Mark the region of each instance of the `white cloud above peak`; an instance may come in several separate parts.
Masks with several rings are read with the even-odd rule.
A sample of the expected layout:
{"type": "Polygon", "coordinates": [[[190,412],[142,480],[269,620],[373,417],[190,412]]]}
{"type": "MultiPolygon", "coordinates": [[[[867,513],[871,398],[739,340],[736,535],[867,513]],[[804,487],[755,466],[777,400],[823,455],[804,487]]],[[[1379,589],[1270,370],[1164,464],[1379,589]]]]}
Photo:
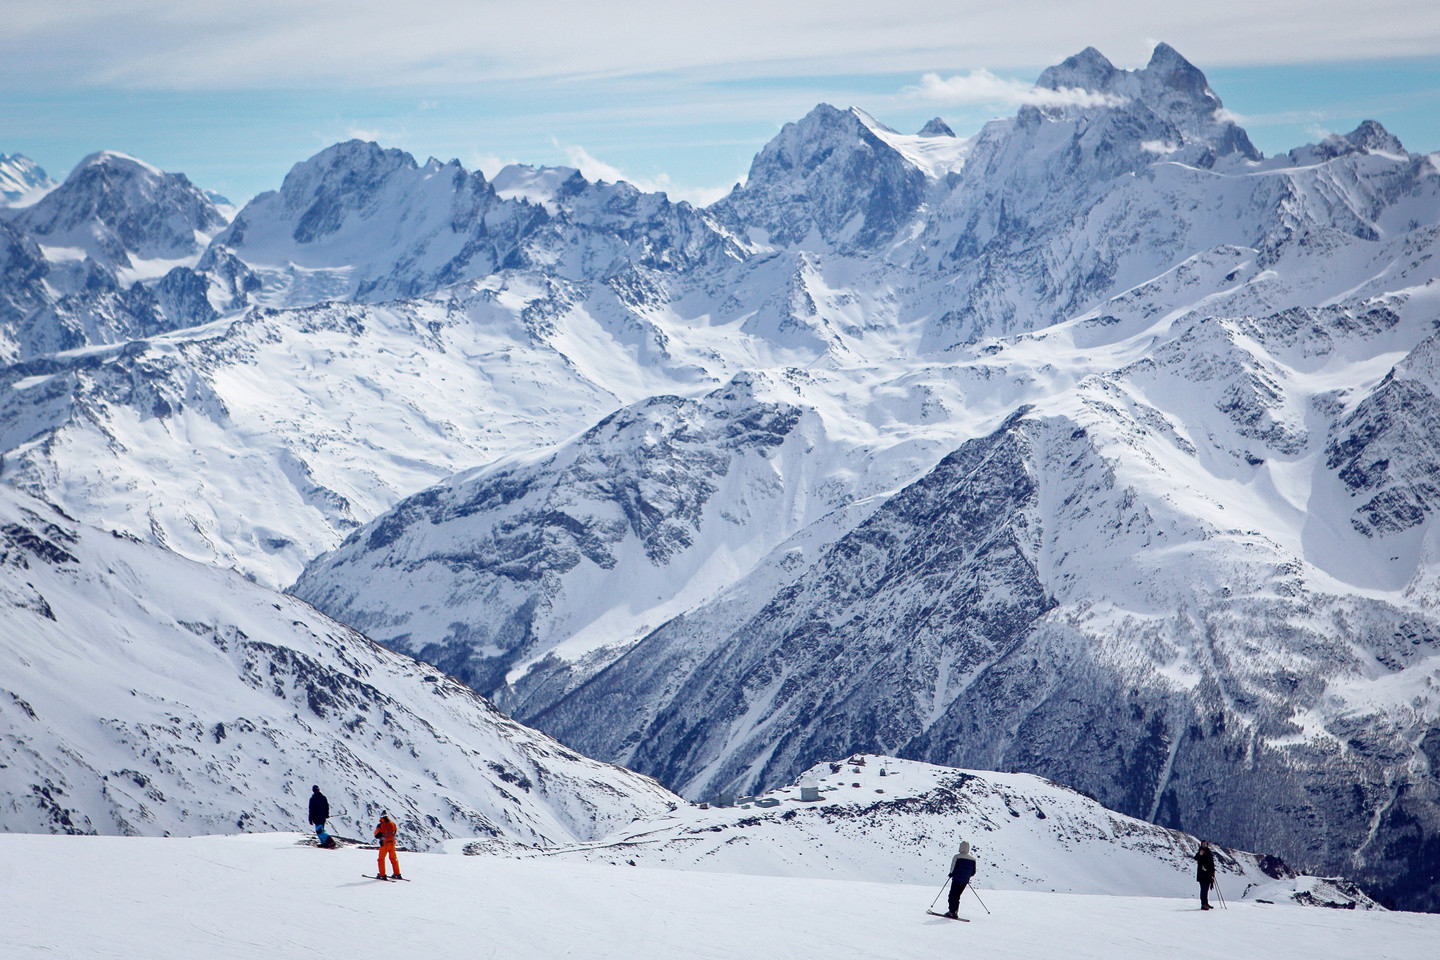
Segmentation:
{"type": "Polygon", "coordinates": [[[903,92],[908,96],[945,106],[975,105],[1036,106],[1071,106],[1084,107],[1119,106],[1125,99],[1116,95],[1073,88],[1050,89],[998,76],[985,69],[975,69],[966,74],[944,78],[936,73],[925,73],[918,85],[905,88],[903,92]]]}
{"type": "Polygon", "coordinates": [[[577,168],[586,179],[592,181],[627,182],[645,192],[664,192],[673,201],[686,201],[697,207],[704,207],[724,196],[728,191],[729,187],[709,188],[690,188],[675,184],[669,174],[663,173],[651,178],[631,176],[614,166],[594,156],[582,146],[555,142],[556,147],[564,151],[573,166],[577,168]]]}

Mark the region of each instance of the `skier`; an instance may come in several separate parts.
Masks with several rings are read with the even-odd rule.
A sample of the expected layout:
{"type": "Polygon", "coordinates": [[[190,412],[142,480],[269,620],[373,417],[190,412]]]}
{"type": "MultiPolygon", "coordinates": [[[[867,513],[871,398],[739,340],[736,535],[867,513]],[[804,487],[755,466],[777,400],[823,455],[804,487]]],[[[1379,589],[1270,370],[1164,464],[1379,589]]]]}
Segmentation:
{"type": "Polygon", "coordinates": [[[378,839],[377,874],[379,879],[387,879],[385,864],[387,852],[395,879],[402,879],[396,854],[396,836],[397,828],[386,812],[381,815],[380,820],[374,832],[374,836],[378,839]]]}
{"type": "Polygon", "coordinates": [[[1213,854],[1209,846],[1208,841],[1202,840],[1200,847],[1193,858],[1197,863],[1197,879],[1200,886],[1201,910],[1208,910],[1212,909],[1208,899],[1209,890],[1213,886],[1215,878],[1215,866],[1213,854]]]}
{"type": "Polygon", "coordinates": [[[324,829],[324,825],[328,821],[329,811],[328,801],[316,784],[313,788],[309,803],[309,821],[314,827],[319,844],[324,847],[334,847],[334,842],[324,829]]]}
{"type": "Polygon", "coordinates": [[[949,875],[952,881],[949,894],[947,917],[958,920],[958,905],[963,892],[976,871],[976,860],[971,854],[971,846],[968,840],[960,843],[958,853],[953,857],[949,875]]]}

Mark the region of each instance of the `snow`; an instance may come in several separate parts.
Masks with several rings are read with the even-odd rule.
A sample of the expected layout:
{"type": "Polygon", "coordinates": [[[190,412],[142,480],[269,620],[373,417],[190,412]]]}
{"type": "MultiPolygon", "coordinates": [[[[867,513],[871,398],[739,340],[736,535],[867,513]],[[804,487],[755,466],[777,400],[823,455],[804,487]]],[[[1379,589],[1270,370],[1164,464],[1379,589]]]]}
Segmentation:
{"type": "Polygon", "coordinates": [[[0,208],[22,208],[34,204],[56,186],[43,169],[25,156],[0,154],[0,208]]]}
{"type": "Polygon", "coordinates": [[[902,155],[931,179],[943,179],[947,173],[958,173],[963,167],[970,145],[968,140],[956,137],[908,135],[902,134],[880,123],[863,111],[853,107],[856,115],[872,132],[902,155]]]}
{"type": "Polygon", "coordinates": [[[1440,917],[1243,903],[1201,914],[1194,899],[1091,896],[994,890],[976,878],[987,913],[969,893],[961,903],[966,925],[924,914],[940,890],[938,883],[904,884],[690,872],[614,865],[509,861],[502,858],[400,853],[406,883],[364,880],[376,868],[373,852],[350,848],[328,851],[297,845],[299,834],[165,839],[25,836],[0,834],[0,859],[25,878],[7,887],[6,922],[0,926],[0,954],[18,959],[57,956],[104,960],[273,959],[277,957],[466,956],[543,960],[564,956],[634,960],[759,957],[829,960],[836,957],[901,958],[964,955],[1000,960],[1151,960],[1158,956],[1200,960],[1263,957],[1269,960],[1409,960],[1428,955],[1440,931],[1440,917]]]}
{"type": "Polygon", "coordinates": [[[554,212],[554,196],[561,186],[572,177],[579,173],[578,169],[570,167],[534,167],[518,164],[511,164],[501,169],[491,180],[491,186],[500,198],[508,200],[521,199],[538,204],[546,205],[548,210],[554,212]]]}
{"type": "MultiPolygon", "coordinates": [[[[859,755],[809,769],[793,784],[758,795],[726,799],[727,805],[682,805],[668,812],[641,817],[596,840],[566,845],[525,847],[501,841],[447,842],[446,849],[519,858],[633,865],[714,872],[910,883],[926,883],[934,873],[937,851],[953,851],[963,839],[970,843],[986,888],[1127,896],[1187,897],[1195,892],[1193,855],[1199,839],[1110,811],[1074,791],[1034,775],[962,770],[882,756],[859,755]],[[806,801],[800,785],[808,782],[819,790],[820,801],[806,801]]],[[[1338,881],[1299,875],[1245,851],[1216,847],[1217,879],[1221,893],[1233,900],[1290,901],[1302,893],[1346,907],[1375,905],[1338,881]]]]}
{"type": "MultiPolygon", "coordinates": [[[[712,481],[716,490],[662,563],[632,540],[561,575],[513,579],[512,607],[541,606],[536,638],[500,675],[569,695],[626,647],[665,666],[650,696],[678,696],[696,665],[744,647],[744,624],[788,591],[807,589],[826,553],[958,447],[985,438],[1023,405],[1012,466],[1037,488],[996,530],[1035,571],[1035,591],[1057,605],[1012,637],[1030,666],[979,700],[1013,706],[983,762],[999,765],[1031,737],[1094,729],[1053,691],[1100,676],[1169,717],[1158,764],[1127,810],[1157,813],[1161,792],[1228,770],[1172,763],[1192,720],[1223,707],[1235,750],[1256,742],[1287,746],[1286,767],[1366,784],[1366,820],[1432,770],[1423,750],[1440,698],[1414,678],[1435,670],[1440,502],[1433,502],[1436,383],[1423,364],[1440,300],[1440,176],[1374,129],[1258,163],[1195,70],[1165,47],[1144,71],[1117,71],[1092,50],[1047,74],[1051,88],[1107,88],[1125,103],[1022,111],[967,138],[903,136],[858,111],[818,107],[763,150],[745,187],[702,212],[623,185],[589,183],[566,168],[507,167],[493,179],[358,142],[339,144],[296,166],[280,191],[257,197],[204,255],[235,267],[228,289],[214,272],[194,275],[219,320],[131,310],[105,283],[157,274],[183,281],[205,232],[177,215],[190,202],[213,230],[226,218],[174,184],[173,204],[122,198],[142,222],[97,246],[87,193],[61,188],[4,220],[20,234],[6,278],[46,277],[10,291],[25,322],[0,328],[0,356],[27,362],[0,373],[0,439],[6,484],[42,495],[81,519],[279,588],[348,539],[395,522],[398,505],[523,466],[568,520],[617,529],[624,498],[582,497],[560,482],[580,434],[661,394],[693,403],[745,377],[759,402],[795,406],[807,423],[779,452],[741,451],[729,473],[668,463],[638,436],[601,444],[619,490],[635,470],[657,470],[644,506],[665,506],[673,489],[712,481]],[[81,252],[129,262],[88,276],[81,252]],[[1341,758],[1324,752],[1359,737],[1367,746],[1341,758]]],[[[444,563],[390,568],[359,557],[327,574],[328,599],[360,595],[367,603],[326,608],[408,651],[432,650],[460,624],[483,657],[504,646],[484,627],[498,606],[449,570],[513,514],[502,508],[413,532],[403,562],[446,550],[444,563]]],[[[871,669],[907,678],[900,704],[935,726],[1002,661],[959,657],[938,643],[911,672],[903,631],[858,635],[822,605],[814,619],[844,647],[896,643],[871,669]]],[[[780,686],[806,683],[793,646],[756,688],[728,742],[754,751],[729,759],[753,777],[784,750],[754,733],[783,726],[769,710],[780,686]]],[[[833,572],[845,583],[893,566],[897,609],[932,590],[883,550],[884,528],[860,564],[833,572]]],[[[617,734],[611,758],[664,763],[673,743],[646,730],[658,701],[617,734]]],[[[1059,777],[1128,776],[1110,754],[1081,765],[1064,750],[1021,754],[1059,777]]],[[[1272,838],[1294,824],[1268,796],[1227,826],[1272,838]]],[[[890,750],[925,731],[896,728],[889,704],[858,737],[882,733],[890,750]]],[[[102,154],[142,193],[166,184],[155,169],[102,154]]],[[[1337,870],[1371,868],[1354,834],[1331,859],[1337,870]]],[[[1021,591],[972,571],[990,603],[1013,606],[1021,591]]],[[[671,783],[690,786],[730,761],[709,756],[671,783]]],[[[798,696],[822,712],[831,705],[823,685],[798,696]]],[[[1246,767],[1237,783],[1290,783],[1246,767]]],[[[611,703],[640,695],[619,685],[611,703]]]]}
{"type": "Polygon", "coordinates": [[[0,682],[0,822],[4,829],[113,834],[188,834],[284,827],[303,821],[310,784],[324,783],[338,830],[354,831],[357,822],[387,808],[415,845],[428,846],[453,837],[502,836],[524,843],[590,839],[639,814],[667,810],[679,800],[650,779],[582,757],[509,719],[469,689],[425,665],[387,651],[287,596],[125,537],[83,528],[46,505],[0,487],[0,658],[8,665],[0,682]]]}

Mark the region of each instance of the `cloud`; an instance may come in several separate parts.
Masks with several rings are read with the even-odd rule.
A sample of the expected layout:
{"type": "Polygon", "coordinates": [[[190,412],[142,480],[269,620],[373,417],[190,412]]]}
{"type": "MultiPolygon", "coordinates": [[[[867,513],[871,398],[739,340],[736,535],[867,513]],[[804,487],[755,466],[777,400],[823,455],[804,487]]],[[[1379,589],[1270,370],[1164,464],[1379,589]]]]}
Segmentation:
{"type": "Polygon", "coordinates": [[[582,146],[561,144],[558,140],[552,140],[555,146],[564,152],[574,167],[589,181],[628,182],[644,192],[664,192],[673,201],[686,201],[698,207],[706,206],[724,196],[728,191],[729,187],[687,187],[675,184],[668,174],[662,173],[652,178],[629,176],[618,168],[595,157],[582,146]]]}
{"type": "Polygon", "coordinates": [[[1151,38],[1163,38],[1197,62],[1213,65],[1253,65],[1440,55],[1440,5],[1430,0],[1351,0],[1213,0],[1205,5],[1153,4],[1139,9],[1129,0],[1018,0],[1006,5],[970,0],[894,0],[880,6],[865,0],[745,0],[699,5],[679,0],[576,4],[571,0],[530,0],[522,17],[503,0],[233,0],[181,0],[5,0],[6,28],[0,35],[0,79],[10,84],[175,89],[295,88],[316,85],[379,87],[537,81],[573,82],[651,77],[667,72],[718,80],[811,76],[917,74],[945,64],[1034,69],[1093,44],[1126,64],[1148,56],[1151,38]]]}
{"type": "Polygon", "coordinates": [[[1095,107],[1121,105],[1125,99],[1116,95],[1073,88],[1050,89],[999,77],[985,69],[974,69],[967,74],[943,78],[934,72],[925,74],[918,85],[905,88],[904,95],[947,106],[963,106],[1002,105],[1012,107],[1025,105],[1095,107]]]}
{"type": "Polygon", "coordinates": [[[571,164],[576,167],[587,180],[596,181],[603,180],[611,182],[626,181],[644,189],[646,188],[634,179],[628,177],[617,168],[593,156],[583,147],[576,145],[563,145],[557,140],[552,140],[555,146],[565,152],[571,164]]]}
{"type": "Polygon", "coordinates": [[[1216,120],[1229,120],[1248,129],[1267,127],[1294,127],[1302,129],[1309,133],[1339,119],[1343,116],[1348,116],[1358,111],[1326,108],[1240,114],[1224,109],[1216,112],[1216,120]]]}
{"type": "Polygon", "coordinates": [[[478,170],[488,179],[493,179],[498,172],[508,166],[520,163],[519,159],[511,158],[506,158],[493,154],[475,154],[470,157],[469,167],[478,170]]]}

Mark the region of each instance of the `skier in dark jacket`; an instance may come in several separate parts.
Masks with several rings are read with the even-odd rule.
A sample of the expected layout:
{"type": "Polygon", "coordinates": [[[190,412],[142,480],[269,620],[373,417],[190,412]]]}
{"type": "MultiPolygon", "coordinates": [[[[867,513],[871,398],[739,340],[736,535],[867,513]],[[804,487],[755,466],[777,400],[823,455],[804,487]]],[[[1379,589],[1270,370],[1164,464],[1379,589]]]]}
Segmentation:
{"type": "Polygon", "coordinates": [[[976,871],[976,862],[971,853],[971,844],[967,841],[960,843],[958,853],[953,857],[949,875],[952,881],[949,893],[947,917],[958,920],[958,905],[963,892],[976,871]]]}
{"type": "Polygon", "coordinates": [[[1200,847],[1193,857],[1197,863],[1197,880],[1200,886],[1201,910],[1207,910],[1213,909],[1208,900],[1208,894],[1215,881],[1215,864],[1213,854],[1207,841],[1202,841],[1200,847]]]}
{"type": "Polygon", "coordinates": [[[314,827],[319,843],[323,846],[331,846],[331,840],[324,828],[329,816],[328,800],[321,792],[319,787],[316,785],[312,787],[312,793],[309,803],[309,821],[314,827]]]}

